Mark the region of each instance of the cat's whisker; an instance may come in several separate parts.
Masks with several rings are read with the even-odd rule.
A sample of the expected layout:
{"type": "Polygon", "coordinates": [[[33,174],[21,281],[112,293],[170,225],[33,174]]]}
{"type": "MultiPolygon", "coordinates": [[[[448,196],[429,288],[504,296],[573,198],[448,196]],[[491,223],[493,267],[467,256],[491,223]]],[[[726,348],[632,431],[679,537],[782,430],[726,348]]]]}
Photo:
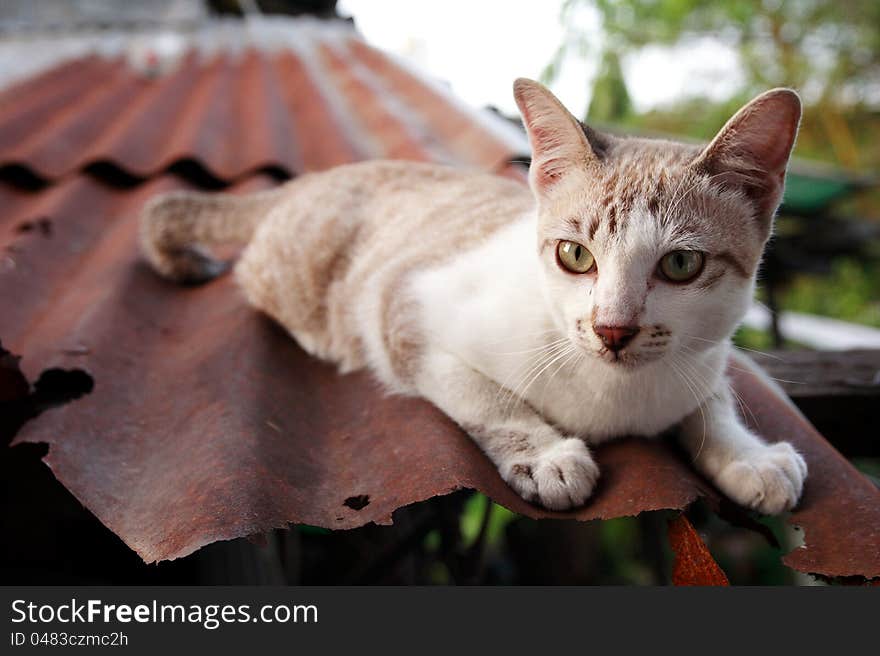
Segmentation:
{"type": "Polygon", "coordinates": [[[531,387],[549,368],[562,359],[567,358],[573,351],[575,347],[571,346],[568,348],[564,349],[559,353],[549,362],[544,365],[538,372],[534,374],[528,382],[522,389],[519,394],[520,397],[524,398],[531,387]]]}
{"type": "Polygon", "coordinates": [[[554,357],[559,352],[567,346],[563,343],[556,344],[550,344],[534,355],[532,359],[527,359],[523,365],[515,370],[502,384],[496,397],[496,401],[504,400],[504,412],[507,413],[510,405],[517,395],[517,391],[522,384],[531,374],[542,366],[546,362],[554,357]],[[515,378],[519,378],[519,382],[515,387],[511,389],[510,384],[515,378]],[[524,369],[525,373],[519,374],[524,369]]]}
{"type": "Polygon", "coordinates": [[[541,396],[540,405],[542,412],[545,410],[545,406],[546,394],[553,380],[567,365],[573,361],[578,361],[580,357],[585,353],[579,349],[573,349],[566,358],[562,360],[561,364],[553,371],[544,386],[541,396]]]}
{"type": "Polygon", "coordinates": [[[702,426],[702,434],[701,441],[696,453],[692,458],[695,463],[698,459],[704,446],[706,439],[707,426],[705,414],[702,401],[696,390],[688,380],[685,374],[678,367],[676,363],[677,358],[670,358],[668,363],[672,369],[694,397],[698,404],[698,408],[701,414],[702,426]]]}
{"type": "MultiPolygon", "coordinates": [[[[733,347],[739,350],[759,354],[763,356],[768,357],[784,362],[787,360],[779,354],[743,346],[731,343],[733,347]]],[[[689,339],[705,342],[712,344],[720,344],[727,340],[724,339],[718,340],[713,340],[693,335],[682,333],[680,333],[682,337],[689,339]]]]}
{"type": "MultiPolygon", "coordinates": [[[[802,385],[809,384],[805,381],[799,381],[787,379],[782,379],[771,375],[762,369],[762,375],[771,380],[775,381],[775,382],[791,384],[802,385]]],[[[748,374],[752,374],[755,373],[751,370],[738,367],[728,362],[726,366],[730,370],[748,374]]]]}
{"type": "Polygon", "coordinates": [[[703,411],[703,404],[699,402],[699,397],[692,387],[684,373],[680,370],[673,360],[668,360],[667,362],[674,373],[698,403],[697,407],[700,409],[700,416],[703,426],[703,430],[699,449],[697,449],[697,454],[693,457],[695,463],[702,452],[704,444],[706,440],[706,417],[703,411]]]}
{"type": "Polygon", "coordinates": [[[745,417],[747,411],[754,425],[757,425],[757,419],[753,411],[745,400],[734,388],[731,384],[727,383],[728,389],[739,405],[741,416],[745,417]]]}
{"type": "Polygon", "coordinates": [[[679,335],[686,338],[700,341],[715,345],[723,343],[725,339],[714,340],[680,332],[679,335]]]}
{"type": "MultiPolygon", "coordinates": [[[[761,373],[768,378],[777,382],[792,384],[807,384],[806,381],[800,381],[777,378],[770,375],[765,371],[761,373]]],[[[735,348],[739,348],[743,350],[750,351],[763,355],[769,356],[784,362],[784,358],[758,350],[734,346],[735,348]]],[[[727,367],[732,370],[744,373],[754,373],[750,370],[738,367],[728,362],[727,367]]],[[[719,341],[715,341],[688,335],[681,335],[690,339],[702,340],[714,344],[719,344],[723,342],[719,341]]],[[[679,347],[690,352],[696,354],[700,352],[685,343],[680,343],[679,347]]]]}
{"type": "Polygon", "coordinates": [[[771,353],[769,352],[742,346],[734,344],[734,348],[744,351],[758,354],[778,360],[784,362],[785,358],[777,354],[771,353]]]}
{"type": "Polygon", "coordinates": [[[529,370],[534,364],[534,360],[540,360],[546,353],[549,347],[544,347],[542,350],[534,354],[532,358],[528,358],[509,374],[499,385],[495,397],[495,403],[507,400],[508,395],[512,394],[512,390],[509,388],[509,384],[514,379],[519,377],[520,370],[529,370]]]}
{"type": "Polygon", "coordinates": [[[534,376],[538,376],[546,365],[552,364],[558,356],[566,352],[570,346],[564,344],[550,350],[550,352],[544,356],[522,376],[521,376],[518,384],[511,392],[511,397],[522,396],[519,389],[528,382],[534,376]]]}
{"type": "MultiPolygon", "coordinates": [[[[754,423],[758,423],[754,413],[746,402],[727,379],[722,375],[721,380],[738,403],[740,407],[741,414],[744,418],[747,411],[754,423]]],[[[692,369],[699,365],[705,368],[708,373],[714,373],[714,369],[711,364],[706,363],[699,359],[695,358],[688,361],[692,369]]],[[[703,377],[702,382],[704,387],[708,387],[708,381],[703,377]]],[[[699,355],[696,351],[693,355],[699,355]]]]}
{"type": "Polygon", "coordinates": [[[576,348],[573,344],[569,346],[556,355],[551,361],[546,364],[535,374],[531,378],[525,386],[521,390],[517,390],[517,396],[520,398],[525,398],[530,388],[540,377],[546,370],[560,359],[566,357],[570,352],[576,348]]]}
{"type": "Polygon", "coordinates": [[[488,340],[486,344],[501,344],[516,340],[526,340],[530,338],[538,339],[546,335],[550,335],[554,333],[562,337],[564,333],[557,328],[554,327],[546,329],[532,332],[515,333],[503,338],[492,340],[488,340]]]}
{"type": "Polygon", "coordinates": [[[548,344],[528,349],[513,351],[499,352],[501,351],[485,351],[483,352],[489,355],[519,355],[537,352],[545,349],[549,346],[563,343],[570,340],[566,337],[562,337],[548,344]]]}

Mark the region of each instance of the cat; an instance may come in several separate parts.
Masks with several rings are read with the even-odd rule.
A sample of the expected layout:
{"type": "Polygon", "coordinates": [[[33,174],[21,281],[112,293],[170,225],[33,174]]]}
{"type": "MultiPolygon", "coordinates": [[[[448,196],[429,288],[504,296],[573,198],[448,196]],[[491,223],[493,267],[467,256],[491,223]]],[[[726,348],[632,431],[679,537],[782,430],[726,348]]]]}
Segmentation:
{"type": "Polygon", "coordinates": [[[733,334],[753,297],[756,273],[783,190],[785,173],[800,121],[800,97],[789,89],[775,89],[758,96],[736,113],[707,146],[608,135],[581,124],[542,84],[519,78],[513,90],[533,151],[528,187],[500,176],[423,163],[371,160],[304,175],[276,189],[245,196],[174,192],[148,202],[140,222],[143,253],[159,273],[175,281],[200,282],[220,274],[226,267],[204,247],[231,240],[247,245],[234,268],[237,281],[250,304],[282,324],[306,351],[348,372],[366,367],[393,393],[421,396],[436,405],[464,429],[495,464],[504,480],[524,499],[557,511],[585,504],[601,475],[588,446],[624,435],[655,436],[678,424],[681,442],[698,469],[734,501],[769,515],[789,510],[798,502],[807,471],[805,461],[788,442],[767,443],[742,424],[725,373],[733,334]]]}

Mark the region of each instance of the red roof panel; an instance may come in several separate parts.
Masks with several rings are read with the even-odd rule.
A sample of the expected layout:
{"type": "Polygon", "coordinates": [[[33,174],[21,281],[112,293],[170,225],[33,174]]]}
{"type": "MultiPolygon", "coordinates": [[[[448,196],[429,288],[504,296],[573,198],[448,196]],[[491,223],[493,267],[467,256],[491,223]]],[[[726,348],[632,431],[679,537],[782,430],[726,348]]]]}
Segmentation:
{"type": "Polygon", "coordinates": [[[195,160],[216,178],[228,182],[254,171],[277,167],[290,174],[370,157],[440,161],[500,171],[517,148],[486,129],[487,122],[502,120],[469,110],[410,73],[382,53],[353,38],[318,43],[306,58],[294,50],[218,54],[208,57],[192,52],[165,76],[149,77],[130,69],[123,60],[92,57],[65,65],[0,93],[0,167],[21,166],[43,180],[56,180],[97,162],[112,164],[131,176],[147,179],[183,159],[195,160]]]}

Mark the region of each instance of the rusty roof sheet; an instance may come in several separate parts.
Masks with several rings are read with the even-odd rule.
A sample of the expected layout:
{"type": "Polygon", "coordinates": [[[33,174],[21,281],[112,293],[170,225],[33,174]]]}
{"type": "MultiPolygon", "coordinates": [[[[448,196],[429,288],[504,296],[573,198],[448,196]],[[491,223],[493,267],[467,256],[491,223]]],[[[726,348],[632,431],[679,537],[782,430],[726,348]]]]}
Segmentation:
{"type": "Polygon", "coordinates": [[[371,157],[431,160],[498,170],[521,149],[522,140],[513,137],[502,119],[463,106],[437,86],[411,73],[401,64],[352,35],[317,42],[310,49],[209,54],[192,51],[169,73],[152,77],[135,71],[121,59],[92,57],[67,63],[0,93],[0,178],[21,171],[42,182],[50,182],[87,167],[110,166],[138,179],[153,177],[181,160],[194,161],[216,179],[227,182],[257,171],[275,169],[287,175],[371,157]]]}
{"type": "MultiPolygon", "coordinates": [[[[46,442],[51,446],[45,460],[61,482],[90,510],[148,562],[181,557],[209,543],[300,522],[334,529],[389,522],[397,508],[460,488],[476,488],[516,512],[535,517],[609,518],[664,508],[683,508],[703,495],[716,504],[719,496],[666,442],[629,439],[602,445],[596,452],[604,475],[594,500],[572,514],[551,513],[526,504],[503,483],[492,465],[454,424],[423,400],[385,396],[366,372],[339,377],[331,367],[307,356],[280,328],[247,307],[228,276],[201,287],[177,287],[157,277],[140,258],[136,249],[137,217],[142,203],[153,194],[198,183],[163,172],[181,158],[190,158],[237,192],[269,187],[285,175],[377,155],[439,160],[494,170],[522,179],[522,170],[505,164],[515,145],[487,119],[460,105],[443,90],[355,38],[316,44],[313,51],[247,52],[240,56],[186,57],[177,71],[157,80],[139,78],[118,61],[91,59],[61,66],[0,96],[0,168],[28,171],[44,183],[39,191],[16,186],[16,176],[0,177],[0,338],[32,383],[51,371],[63,383],[64,371],[88,372],[94,387],[79,399],[48,410],[24,425],[15,442],[46,442]],[[145,181],[120,187],[106,169],[90,167],[98,160],[145,181]]],[[[804,529],[806,543],[785,558],[796,569],[833,576],[880,576],[880,492],[839,455],[771,385],[740,364],[730,370],[736,387],[751,411],[746,418],[767,438],[793,440],[811,467],[802,503],[790,520],[804,529]]],[[[3,373],[20,393],[14,358],[3,356],[3,373]]]]}

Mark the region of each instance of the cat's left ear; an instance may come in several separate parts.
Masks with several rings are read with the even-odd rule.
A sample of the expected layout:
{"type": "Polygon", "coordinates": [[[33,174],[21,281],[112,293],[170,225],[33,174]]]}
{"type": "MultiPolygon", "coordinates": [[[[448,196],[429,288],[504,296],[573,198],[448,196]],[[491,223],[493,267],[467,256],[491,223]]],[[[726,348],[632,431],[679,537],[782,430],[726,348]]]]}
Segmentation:
{"type": "Polygon", "coordinates": [[[791,89],[777,88],[766,92],[755,98],[736,113],[694,162],[694,166],[711,175],[724,184],[742,189],[755,205],[758,219],[768,224],[781,201],[787,164],[795,141],[801,116],[801,102],[797,93],[791,89]]]}
{"type": "MultiPolygon", "coordinates": [[[[582,126],[550,91],[538,82],[521,77],[514,82],[514,96],[521,113],[532,148],[532,160],[529,176],[531,185],[536,194],[544,195],[552,188],[569,172],[598,161],[598,157],[587,136],[593,132],[582,126]]],[[[596,140],[601,139],[597,133],[596,140]]]]}

